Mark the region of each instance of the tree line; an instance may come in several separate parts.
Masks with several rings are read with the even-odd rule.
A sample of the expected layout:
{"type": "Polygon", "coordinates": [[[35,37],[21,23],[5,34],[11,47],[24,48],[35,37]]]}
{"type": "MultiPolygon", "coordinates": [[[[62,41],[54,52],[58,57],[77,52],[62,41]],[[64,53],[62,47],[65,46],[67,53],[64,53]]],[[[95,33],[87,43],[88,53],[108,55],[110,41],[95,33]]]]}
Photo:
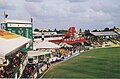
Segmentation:
{"type": "MultiPolygon", "coordinates": [[[[93,32],[97,32],[110,31],[114,31],[115,29],[119,29],[114,26],[113,28],[109,28],[107,27],[102,30],[95,29],[91,31],[93,32]]],[[[49,30],[44,30],[44,32],[57,32],[59,34],[64,34],[68,31],[66,30],[58,30],[55,28],[54,30],[48,29],[49,30]]],[[[85,32],[86,33],[90,33],[90,30],[89,29],[82,31],[81,27],[79,30],[79,33],[85,32]]],[[[37,32],[42,32],[42,30],[40,30],[37,28],[35,28],[34,31],[37,32]]]]}

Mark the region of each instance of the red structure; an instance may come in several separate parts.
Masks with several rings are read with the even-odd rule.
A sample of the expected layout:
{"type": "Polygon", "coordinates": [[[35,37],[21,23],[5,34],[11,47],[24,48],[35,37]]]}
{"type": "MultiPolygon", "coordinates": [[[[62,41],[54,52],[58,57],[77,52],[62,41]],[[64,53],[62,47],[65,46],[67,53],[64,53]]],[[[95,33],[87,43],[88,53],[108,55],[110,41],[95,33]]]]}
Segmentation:
{"type": "Polygon", "coordinates": [[[51,42],[63,42],[71,44],[79,42],[86,42],[87,41],[85,35],[83,37],[81,36],[82,37],[79,36],[75,27],[70,27],[68,31],[65,35],[63,35],[62,39],[58,40],[48,40],[51,42]]]}

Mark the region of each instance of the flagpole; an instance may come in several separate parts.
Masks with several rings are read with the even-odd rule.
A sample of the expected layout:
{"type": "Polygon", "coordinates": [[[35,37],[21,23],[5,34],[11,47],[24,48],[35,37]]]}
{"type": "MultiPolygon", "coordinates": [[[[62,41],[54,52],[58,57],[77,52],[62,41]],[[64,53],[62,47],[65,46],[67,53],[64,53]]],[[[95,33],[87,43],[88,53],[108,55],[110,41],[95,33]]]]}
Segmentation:
{"type": "Polygon", "coordinates": [[[6,21],[6,14],[4,10],[4,24],[6,21]]]}

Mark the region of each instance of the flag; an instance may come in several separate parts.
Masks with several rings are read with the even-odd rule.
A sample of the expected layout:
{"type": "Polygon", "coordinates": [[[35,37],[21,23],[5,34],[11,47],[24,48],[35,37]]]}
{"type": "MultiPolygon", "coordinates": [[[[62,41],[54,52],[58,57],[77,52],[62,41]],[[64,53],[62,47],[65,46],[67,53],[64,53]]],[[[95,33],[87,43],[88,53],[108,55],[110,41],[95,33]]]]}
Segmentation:
{"type": "Polygon", "coordinates": [[[44,30],[44,28],[42,28],[42,33],[44,30]]]}
{"type": "Polygon", "coordinates": [[[8,16],[8,14],[6,14],[5,10],[4,13],[4,17],[7,18],[8,16]]]}

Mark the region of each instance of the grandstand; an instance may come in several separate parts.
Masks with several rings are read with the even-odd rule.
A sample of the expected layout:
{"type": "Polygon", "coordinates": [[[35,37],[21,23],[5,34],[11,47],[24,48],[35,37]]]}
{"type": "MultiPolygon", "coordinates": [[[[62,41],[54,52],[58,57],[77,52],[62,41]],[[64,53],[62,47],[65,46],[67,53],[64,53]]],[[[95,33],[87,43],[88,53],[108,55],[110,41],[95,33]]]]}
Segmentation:
{"type": "Polygon", "coordinates": [[[8,32],[4,31],[0,29],[0,78],[20,78],[21,75],[27,63],[27,52],[23,51],[23,48],[29,47],[29,44],[28,44],[31,40],[27,38],[21,36],[8,32]]]}
{"type": "Polygon", "coordinates": [[[119,35],[119,37],[116,39],[119,44],[120,44],[120,32],[120,28],[118,28],[113,31],[119,35]]]}
{"type": "MultiPolygon", "coordinates": [[[[70,43],[61,41],[57,42],[58,41],[51,42],[48,40],[57,40],[61,39],[63,35],[59,34],[56,34],[56,32],[44,32],[45,37],[45,40],[42,40],[42,34],[43,32],[34,32],[32,36],[32,26],[31,22],[13,21],[6,21],[1,24],[1,28],[5,30],[1,30],[0,28],[0,68],[0,78],[36,78],[37,76],[37,74],[41,74],[42,73],[47,69],[49,68],[48,66],[53,63],[64,60],[66,58],[68,58],[73,55],[82,51],[88,50],[94,47],[113,47],[120,46],[120,42],[119,35],[118,33],[112,31],[102,32],[91,32],[89,39],[85,40],[85,42],[75,41],[73,42],[75,43],[70,43]],[[27,50],[25,49],[29,49],[31,46],[32,43],[33,49],[34,50],[27,50]],[[34,37],[34,42],[32,41],[33,39],[32,37],[34,37]],[[10,32],[3,31],[6,30],[10,32]],[[16,35],[17,33],[19,35],[16,35]],[[7,22],[7,27],[6,25],[7,22]],[[17,32],[16,30],[17,28],[17,32]],[[16,34],[14,34],[15,32],[16,34]],[[22,37],[23,36],[25,37],[22,37]],[[28,38],[25,38],[26,37],[28,38]]],[[[81,35],[77,36],[79,37],[81,35]]],[[[76,39],[80,40],[78,38],[76,39]]]]}
{"type": "Polygon", "coordinates": [[[93,39],[92,37],[92,42],[98,47],[110,47],[119,46],[120,44],[118,40],[117,40],[119,36],[118,34],[112,31],[107,31],[103,32],[91,32],[91,33],[94,37],[93,39]]]}

